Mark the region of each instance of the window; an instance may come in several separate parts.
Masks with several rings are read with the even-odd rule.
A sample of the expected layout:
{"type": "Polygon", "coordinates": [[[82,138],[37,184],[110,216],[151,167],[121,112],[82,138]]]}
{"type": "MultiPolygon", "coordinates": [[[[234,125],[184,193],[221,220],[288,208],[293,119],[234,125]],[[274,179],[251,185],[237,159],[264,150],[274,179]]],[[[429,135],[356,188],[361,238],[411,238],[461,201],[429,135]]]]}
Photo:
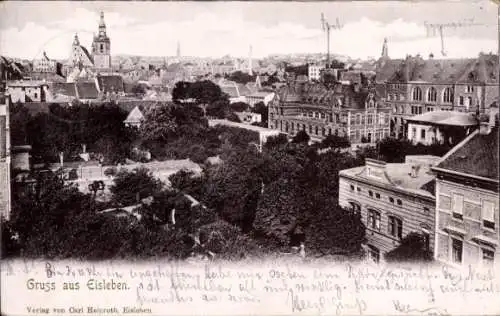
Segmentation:
{"type": "Polygon", "coordinates": [[[435,88],[433,87],[432,87],[428,89],[427,96],[427,101],[430,102],[436,102],[437,98],[437,92],[435,88]]]}
{"type": "Polygon", "coordinates": [[[350,185],[351,192],[352,191],[356,190],[355,189],[354,185],[350,185]]]}
{"type": "Polygon", "coordinates": [[[101,42],[100,47],[100,51],[103,52],[104,50],[104,46],[101,42]]]}
{"type": "Polygon", "coordinates": [[[378,193],[376,193],[375,196],[377,199],[380,199],[380,194],[378,193]]]}
{"type": "Polygon", "coordinates": [[[423,232],[422,234],[423,244],[424,242],[424,247],[427,251],[430,250],[430,234],[426,232],[423,232]]]}
{"type": "Polygon", "coordinates": [[[390,197],[389,196],[389,201],[392,203],[394,203],[394,198],[390,197]]]}
{"type": "Polygon", "coordinates": [[[452,196],[452,202],[453,218],[462,219],[463,217],[463,195],[453,193],[452,196]]]}
{"type": "Polygon", "coordinates": [[[474,91],[474,87],[470,85],[467,85],[466,88],[466,92],[469,93],[473,93],[474,91]]]}
{"type": "Polygon", "coordinates": [[[377,247],[370,245],[368,245],[368,253],[369,259],[376,263],[379,263],[380,259],[380,251],[377,247]]]}
{"type": "Polygon", "coordinates": [[[358,204],[353,202],[349,202],[352,212],[353,210],[354,212],[359,214],[361,211],[361,206],[358,204]]]}
{"type": "Polygon", "coordinates": [[[453,101],[453,93],[452,89],[448,87],[448,88],[445,89],[443,93],[443,102],[448,103],[454,102],[453,101]]]}
{"type": "Polygon", "coordinates": [[[422,101],[422,91],[419,87],[415,87],[412,92],[412,97],[413,101],[422,101]]]}
{"type": "Polygon", "coordinates": [[[368,125],[372,125],[373,123],[373,116],[372,114],[368,114],[367,117],[367,123],[368,125]]]}
{"type": "Polygon", "coordinates": [[[482,206],[482,215],[483,227],[491,229],[495,229],[495,225],[494,212],[495,206],[493,202],[489,201],[483,201],[482,206]]]}
{"type": "Polygon", "coordinates": [[[372,197],[373,197],[373,193],[370,189],[369,191],[369,196],[372,197]]]}
{"type": "Polygon", "coordinates": [[[318,126],[316,126],[315,129],[315,134],[318,135],[318,126]]]}
{"type": "Polygon", "coordinates": [[[425,140],[426,132],[424,129],[421,129],[421,133],[420,138],[425,140]]]}
{"type": "Polygon", "coordinates": [[[428,207],[424,207],[423,209],[425,214],[429,214],[430,213],[430,209],[428,207]]]}
{"type": "Polygon", "coordinates": [[[388,227],[390,236],[396,237],[400,239],[402,238],[402,220],[393,216],[389,216],[388,227]]]}
{"type": "Polygon", "coordinates": [[[459,105],[464,105],[464,98],[465,97],[461,96],[459,98],[459,105]]]}
{"type": "Polygon", "coordinates": [[[482,261],[483,265],[493,265],[494,261],[494,251],[486,249],[482,249],[482,261]]]}
{"type": "Polygon", "coordinates": [[[362,191],[363,190],[359,187],[357,187],[357,191],[358,193],[362,191]]]}
{"type": "Polygon", "coordinates": [[[358,114],[356,116],[356,125],[360,125],[361,123],[361,116],[362,115],[358,114]]]}
{"type": "Polygon", "coordinates": [[[463,242],[460,240],[452,238],[452,261],[455,263],[461,263],[462,261],[463,246],[463,242]]]}
{"type": "Polygon", "coordinates": [[[397,199],[397,204],[400,206],[402,206],[402,201],[399,199],[397,199]]]}
{"type": "Polygon", "coordinates": [[[380,231],[380,221],[381,217],[380,213],[374,210],[369,210],[368,213],[368,228],[375,230],[380,231]]]}
{"type": "Polygon", "coordinates": [[[312,134],[312,125],[309,125],[309,133],[312,134]]]}

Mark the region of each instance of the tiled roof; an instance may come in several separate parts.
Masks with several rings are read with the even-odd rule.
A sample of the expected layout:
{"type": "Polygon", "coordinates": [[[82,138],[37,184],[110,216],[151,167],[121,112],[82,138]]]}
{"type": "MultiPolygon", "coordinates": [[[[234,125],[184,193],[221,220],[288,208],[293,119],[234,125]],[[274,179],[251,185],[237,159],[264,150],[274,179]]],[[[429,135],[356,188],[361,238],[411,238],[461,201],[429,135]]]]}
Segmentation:
{"type": "Polygon", "coordinates": [[[477,83],[498,84],[498,67],[499,67],[497,55],[489,54],[481,54],[478,59],[469,60],[461,72],[457,74],[457,83],[477,83]]]}
{"type": "Polygon", "coordinates": [[[79,99],[97,99],[99,94],[94,82],[76,82],[76,87],[79,99]]]}
{"type": "Polygon", "coordinates": [[[100,91],[109,92],[113,91],[116,92],[124,92],[124,83],[122,77],[118,75],[109,75],[103,76],[99,75],[101,76],[97,76],[98,83],[99,85],[100,91]]]}
{"type": "Polygon", "coordinates": [[[54,95],[55,94],[60,94],[68,96],[77,97],[75,85],[74,83],[53,83],[51,89],[54,95]]]}
{"type": "Polygon", "coordinates": [[[498,169],[499,163],[499,142],[498,127],[496,127],[488,134],[482,134],[476,131],[450,151],[437,166],[438,168],[462,173],[492,179],[498,181],[499,177],[499,173],[498,169]]]}
{"type": "Polygon", "coordinates": [[[400,68],[403,61],[404,60],[387,60],[380,63],[376,71],[376,81],[379,82],[384,82],[392,79],[396,71],[400,68]]]}
{"type": "Polygon", "coordinates": [[[246,96],[251,94],[252,92],[247,86],[242,84],[238,84],[238,89],[240,97],[241,96],[246,96]]]}

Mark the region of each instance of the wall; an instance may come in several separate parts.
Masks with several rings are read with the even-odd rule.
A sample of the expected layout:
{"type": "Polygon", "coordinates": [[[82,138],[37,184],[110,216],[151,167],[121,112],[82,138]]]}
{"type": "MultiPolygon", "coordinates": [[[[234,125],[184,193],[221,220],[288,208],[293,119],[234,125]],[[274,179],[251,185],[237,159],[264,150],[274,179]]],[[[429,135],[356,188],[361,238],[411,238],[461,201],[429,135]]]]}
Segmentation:
{"type": "Polygon", "coordinates": [[[458,239],[463,241],[463,265],[480,263],[483,248],[495,251],[495,260],[498,262],[500,254],[499,248],[495,249],[490,246],[479,244],[477,241],[473,240],[474,236],[483,235],[496,240],[500,245],[500,239],[498,231],[500,222],[499,215],[499,211],[498,192],[490,191],[440,179],[436,181],[436,207],[437,211],[436,220],[436,228],[437,240],[435,258],[443,262],[451,263],[451,237],[458,239]],[[495,229],[485,228],[482,223],[481,207],[483,199],[495,203],[495,229]],[[452,213],[452,193],[460,194],[464,196],[463,215],[463,220],[453,218],[452,213]],[[443,230],[448,226],[455,227],[467,231],[464,236],[457,235],[443,230]]]}
{"type": "Polygon", "coordinates": [[[424,125],[412,123],[408,123],[408,130],[407,139],[413,142],[414,144],[421,143],[425,145],[429,145],[435,142],[444,143],[444,137],[439,128],[428,125],[424,125]],[[425,131],[425,136],[423,139],[421,136],[422,131],[425,131]]]}
{"type": "Polygon", "coordinates": [[[400,244],[399,240],[388,233],[388,216],[393,215],[402,219],[403,223],[402,232],[403,237],[412,232],[422,232],[422,228],[426,228],[430,232],[429,239],[429,244],[431,251],[434,247],[435,205],[433,198],[420,198],[407,194],[393,190],[388,189],[372,184],[368,184],[340,175],[339,184],[339,205],[346,207],[350,207],[349,201],[357,202],[361,207],[361,214],[363,222],[367,227],[366,233],[367,243],[372,245],[380,249],[380,256],[382,261],[385,253],[395,248],[400,244]],[[380,212],[381,216],[380,225],[380,231],[376,231],[368,228],[368,207],[380,212]],[[373,190],[373,197],[369,197],[368,190],[373,190]],[[397,199],[402,200],[402,206],[397,205],[397,199]],[[380,199],[375,198],[375,193],[380,193],[380,199]],[[389,202],[389,197],[394,198],[394,203],[389,202]],[[354,191],[350,188],[354,184],[354,191]],[[357,188],[361,188],[359,193],[357,188]],[[428,210],[423,210],[425,206],[428,210]]]}

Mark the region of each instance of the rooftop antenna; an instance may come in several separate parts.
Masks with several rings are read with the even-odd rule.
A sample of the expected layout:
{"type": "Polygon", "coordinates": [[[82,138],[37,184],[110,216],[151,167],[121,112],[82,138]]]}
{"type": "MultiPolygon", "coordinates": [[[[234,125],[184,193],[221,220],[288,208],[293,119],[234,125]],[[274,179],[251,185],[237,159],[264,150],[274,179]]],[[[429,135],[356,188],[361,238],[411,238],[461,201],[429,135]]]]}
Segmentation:
{"type": "Polygon", "coordinates": [[[444,43],[444,29],[451,29],[456,30],[460,28],[468,27],[476,25],[482,25],[475,23],[473,19],[467,19],[459,22],[441,23],[429,23],[425,20],[424,24],[426,28],[427,36],[428,37],[439,35],[441,42],[441,53],[443,57],[447,56],[444,43]]]}
{"type": "Polygon", "coordinates": [[[327,67],[330,63],[330,29],[339,30],[343,28],[343,25],[340,24],[340,22],[338,18],[336,18],[336,22],[335,24],[331,24],[327,21],[326,20],[323,13],[321,13],[321,22],[322,30],[326,32],[327,46],[327,67]]]}

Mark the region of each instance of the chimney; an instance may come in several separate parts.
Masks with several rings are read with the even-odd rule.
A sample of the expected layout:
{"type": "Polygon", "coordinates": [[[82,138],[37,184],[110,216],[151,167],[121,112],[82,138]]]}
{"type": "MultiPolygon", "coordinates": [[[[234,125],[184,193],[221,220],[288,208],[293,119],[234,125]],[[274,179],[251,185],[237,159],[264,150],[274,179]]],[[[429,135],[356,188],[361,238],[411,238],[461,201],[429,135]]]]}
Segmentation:
{"type": "Polygon", "coordinates": [[[412,178],[414,178],[418,177],[418,173],[420,168],[420,165],[414,165],[411,167],[411,171],[410,174],[412,178]]]}

